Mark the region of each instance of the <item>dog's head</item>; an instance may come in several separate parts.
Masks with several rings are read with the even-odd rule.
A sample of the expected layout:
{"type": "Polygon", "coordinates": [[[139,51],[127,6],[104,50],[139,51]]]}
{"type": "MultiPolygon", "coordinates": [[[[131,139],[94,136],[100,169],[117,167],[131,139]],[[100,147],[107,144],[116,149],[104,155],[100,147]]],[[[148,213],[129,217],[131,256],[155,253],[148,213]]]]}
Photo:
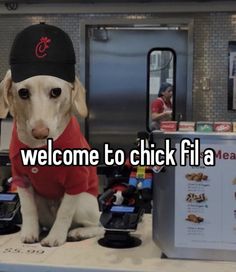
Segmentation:
{"type": "Polygon", "coordinates": [[[49,137],[55,139],[62,133],[69,121],[72,113],[77,113],[84,118],[87,114],[87,109],[85,99],[85,91],[78,78],[75,77],[75,54],[72,42],[68,35],[62,30],[54,26],[41,23],[26,28],[17,35],[12,46],[10,56],[10,68],[0,85],[0,118],[4,118],[10,110],[16,122],[19,139],[24,143],[32,147],[44,145],[49,137]]]}
{"type": "Polygon", "coordinates": [[[87,113],[85,90],[77,77],[74,82],[74,84],[53,76],[34,76],[22,81],[16,83],[12,81],[10,69],[1,83],[0,90],[0,118],[5,118],[9,110],[17,123],[18,136],[21,141],[26,144],[33,147],[44,145],[48,137],[55,139],[61,134],[67,125],[70,119],[72,114],[77,114],[83,117],[86,117],[87,113]]]}

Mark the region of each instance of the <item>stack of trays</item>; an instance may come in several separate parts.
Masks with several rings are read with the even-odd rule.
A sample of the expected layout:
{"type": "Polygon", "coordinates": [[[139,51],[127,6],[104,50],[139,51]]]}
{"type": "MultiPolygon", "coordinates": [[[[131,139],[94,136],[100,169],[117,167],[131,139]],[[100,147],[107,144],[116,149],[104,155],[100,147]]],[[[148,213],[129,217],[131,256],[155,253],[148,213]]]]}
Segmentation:
{"type": "Polygon", "coordinates": [[[178,123],[177,121],[162,121],[160,125],[160,130],[166,132],[182,131],[183,132],[195,132],[193,131],[202,132],[215,132],[219,133],[220,132],[236,132],[236,122],[208,122],[200,121],[200,122],[182,121],[178,123]]]}

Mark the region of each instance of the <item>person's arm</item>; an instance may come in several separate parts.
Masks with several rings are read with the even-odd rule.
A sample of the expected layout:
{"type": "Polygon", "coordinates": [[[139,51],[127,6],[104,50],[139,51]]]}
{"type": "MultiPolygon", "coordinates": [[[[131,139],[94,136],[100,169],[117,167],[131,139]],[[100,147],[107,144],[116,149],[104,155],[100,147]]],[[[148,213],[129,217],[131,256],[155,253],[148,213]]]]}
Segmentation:
{"type": "Polygon", "coordinates": [[[165,111],[167,112],[156,113],[158,112],[153,112],[151,116],[153,122],[154,121],[159,121],[163,119],[164,118],[171,118],[172,112],[173,111],[165,111]]]}

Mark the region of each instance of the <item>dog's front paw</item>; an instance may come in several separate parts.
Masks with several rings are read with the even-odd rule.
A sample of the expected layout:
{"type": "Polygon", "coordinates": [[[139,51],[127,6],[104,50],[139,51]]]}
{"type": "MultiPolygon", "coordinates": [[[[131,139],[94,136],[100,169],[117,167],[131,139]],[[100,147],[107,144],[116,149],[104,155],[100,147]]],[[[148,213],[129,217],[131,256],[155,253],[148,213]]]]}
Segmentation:
{"type": "Polygon", "coordinates": [[[64,235],[56,235],[48,233],[50,234],[41,241],[41,245],[47,247],[55,247],[60,246],[65,243],[66,239],[66,236],[64,235]]]}
{"type": "Polygon", "coordinates": [[[32,229],[34,228],[29,228],[27,231],[27,228],[22,227],[21,234],[21,241],[24,243],[35,243],[39,241],[39,230],[38,228],[32,229]]]}

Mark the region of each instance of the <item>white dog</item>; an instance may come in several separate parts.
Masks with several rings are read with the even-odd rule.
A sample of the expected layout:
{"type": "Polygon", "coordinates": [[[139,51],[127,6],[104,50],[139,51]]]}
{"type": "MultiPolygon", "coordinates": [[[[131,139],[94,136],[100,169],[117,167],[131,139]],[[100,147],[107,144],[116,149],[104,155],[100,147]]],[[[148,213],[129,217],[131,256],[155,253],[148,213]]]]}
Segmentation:
{"type": "MultiPolygon", "coordinates": [[[[9,110],[14,118],[18,137],[22,143],[31,148],[37,148],[46,145],[48,137],[57,140],[67,127],[74,112],[84,117],[88,114],[85,99],[85,91],[79,80],[76,78],[74,83],[70,83],[62,79],[52,76],[37,75],[16,83],[12,81],[11,74],[10,69],[1,83],[0,94],[0,118],[5,118],[9,110]]],[[[29,180],[29,184],[17,187],[20,199],[23,221],[21,233],[21,238],[24,243],[33,243],[39,241],[40,225],[50,229],[49,235],[40,242],[44,246],[58,246],[63,244],[69,236],[72,240],[78,240],[92,237],[98,234],[102,230],[98,227],[99,217],[99,211],[96,197],[87,190],[78,194],[72,194],[64,193],[64,196],[59,199],[53,200],[40,196],[29,180]]]]}

